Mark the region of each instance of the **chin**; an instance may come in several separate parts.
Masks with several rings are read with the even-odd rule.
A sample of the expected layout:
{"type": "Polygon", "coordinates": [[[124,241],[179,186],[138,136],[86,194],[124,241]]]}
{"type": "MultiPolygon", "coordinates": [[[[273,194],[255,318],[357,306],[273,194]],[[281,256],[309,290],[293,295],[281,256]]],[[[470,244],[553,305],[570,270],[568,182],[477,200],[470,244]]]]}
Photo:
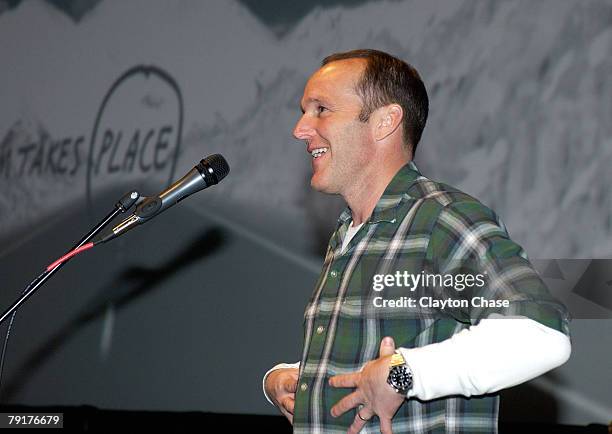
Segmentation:
{"type": "Polygon", "coordinates": [[[325,192],[325,184],[319,175],[318,177],[316,173],[312,175],[310,182],[311,188],[312,188],[317,191],[324,192],[325,192]]]}
{"type": "Polygon", "coordinates": [[[315,179],[315,176],[313,176],[310,183],[311,187],[312,188],[317,191],[322,193],[331,194],[337,194],[338,192],[334,190],[331,186],[327,184],[323,181],[319,179],[315,179]]]}
{"type": "Polygon", "coordinates": [[[311,188],[315,190],[320,192],[324,192],[323,186],[321,185],[312,178],[310,184],[311,188]]]}

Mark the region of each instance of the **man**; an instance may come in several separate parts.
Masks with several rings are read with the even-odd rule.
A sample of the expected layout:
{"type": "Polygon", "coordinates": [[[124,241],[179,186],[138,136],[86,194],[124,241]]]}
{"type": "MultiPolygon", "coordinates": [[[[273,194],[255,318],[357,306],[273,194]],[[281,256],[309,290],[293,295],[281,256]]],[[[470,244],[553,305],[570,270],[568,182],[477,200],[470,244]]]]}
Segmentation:
{"type": "Polygon", "coordinates": [[[565,362],[569,356],[568,319],[564,308],[553,300],[519,246],[510,240],[503,224],[495,213],[470,196],[444,184],[434,182],[421,175],[412,160],[428,116],[428,98],[417,70],[400,60],[376,50],[357,50],[329,56],[309,79],[301,103],[303,115],[295,127],[294,136],[305,142],[312,159],[312,187],[321,192],[342,195],[348,206],[331,238],[321,274],[305,314],[304,348],[300,364],[276,366],[264,376],[264,393],[293,424],[295,432],[414,432],[497,432],[498,390],[524,382],[565,362]],[[429,275],[452,280],[450,288],[441,282],[422,284],[429,275]],[[473,283],[469,291],[460,291],[468,280],[473,283]]]}

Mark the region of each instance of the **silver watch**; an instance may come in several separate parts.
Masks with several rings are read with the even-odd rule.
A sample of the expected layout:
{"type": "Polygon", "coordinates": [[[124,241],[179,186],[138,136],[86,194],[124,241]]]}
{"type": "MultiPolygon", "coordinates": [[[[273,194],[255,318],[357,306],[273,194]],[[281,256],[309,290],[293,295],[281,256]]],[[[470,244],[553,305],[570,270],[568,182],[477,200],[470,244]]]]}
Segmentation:
{"type": "Polygon", "coordinates": [[[406,395],[413,385],[413,375],[402,355],[397,351],[391,358],[389,369],[389,373],[387,379],[387,383],[399,394],[406,395]]]}

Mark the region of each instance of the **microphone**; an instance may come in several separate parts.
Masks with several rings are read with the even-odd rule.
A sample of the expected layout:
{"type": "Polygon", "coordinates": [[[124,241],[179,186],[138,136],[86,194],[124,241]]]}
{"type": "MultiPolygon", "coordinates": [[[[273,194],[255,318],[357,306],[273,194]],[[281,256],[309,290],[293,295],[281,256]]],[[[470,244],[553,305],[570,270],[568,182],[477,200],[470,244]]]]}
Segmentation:
{"type": "Polygon", "coordinates": [[[223,156],[219,154],[213,154],[202,160],[184,176],[158,195],[145,198],[137,207],[133,214],[111,229],[102,234],[94,243],[95,244],[106,242],[151,219],[175,204],[192,194],[216,184],[226,177],[230,170],[227,162],[223,156]]]}

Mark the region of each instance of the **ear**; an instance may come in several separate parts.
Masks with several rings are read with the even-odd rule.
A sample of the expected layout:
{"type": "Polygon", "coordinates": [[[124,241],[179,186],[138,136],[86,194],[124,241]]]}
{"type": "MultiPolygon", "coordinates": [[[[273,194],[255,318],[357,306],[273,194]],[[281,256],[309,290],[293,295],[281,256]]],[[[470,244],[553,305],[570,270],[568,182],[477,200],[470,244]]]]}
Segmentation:
{"type": "Polygon", "coordinates": [[[375,116],[376,118],[374,136],[377,141],[381,141],[397,131],[403,120],[403,111],[400,105],[396,104],[391,104],[380,108],[375,111],[375,116]]]}

